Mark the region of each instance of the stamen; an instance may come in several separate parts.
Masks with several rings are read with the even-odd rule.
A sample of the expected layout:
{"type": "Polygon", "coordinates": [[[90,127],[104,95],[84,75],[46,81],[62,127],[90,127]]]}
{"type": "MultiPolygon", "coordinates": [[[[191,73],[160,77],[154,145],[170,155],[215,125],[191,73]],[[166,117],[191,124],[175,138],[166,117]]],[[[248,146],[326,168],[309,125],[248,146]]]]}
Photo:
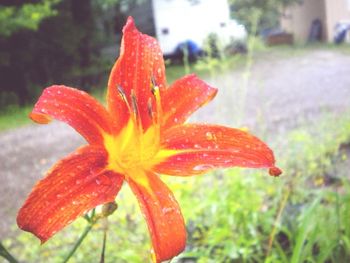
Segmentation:
{"type": "Polygon", "coordinates": [[[127,98],[125,90],[118,84],[117,87],[118,92],[122,99],[125,103],[130,114],[131,116],[132,110],[130,106],[129,102],[127,98]]]}
{"type": "Polygon", "coordinates": [[[140,136],[143,132],[142,122],[140,112],[138,106],[138,104],[135,92],[132,88],[131,93],[131,99],[133,115],[135,124],[136,124],[137,129],[139,133],[140,136]]]}
{"type": "Polygon", "coordinates": [[[135,124],[136,125],[140,124],[139,115],[140,117],[139,113],[136,96],[134,90],[131,90],[131,107],[127,98],[126,93],[123,88],[119,85],[117,85],[117,89],[119,94],[125,103],[130,114],[135,124]]]}
{"type": "Polygon", "coordinates": [[[153,96],[154,94],[154,96],[156,103],[156,123],[159,124],[160,124],[161,119],[160,119],[162,115],[161,100],[160,96],[159,87],[157,86],[155,86],[153,96]]]}
{"type": "Polygon", "coordinates": [[[154,75],[151,75],[151,86],[152,84],[151,88],[153,94],[153,88],[157,86],[154,75]]]}
{"type": "Polygon", "coordinates": [[[147,105],[148,113],[151,119],[153,120],[153,113],[152,104],[152,100],[150,97],[147,103],[147,105]]]}
{"type": "Polygon", "coordinates": [[[128,105],[127,97],[126,99],[126,94],[123,88],[118,84],[117,87],[118,92],[120,96],[121,96],[125,103],[126,102],[128,105]]]}
{"type": "Polygon", "coordinates": [[[131,102],[131,106],[128,99],[127,98],[126,93],[123,88],[119,85],[117,85],[117,89],[119,94],[125,103],[129,112],[131,118],[134,124],[137,128],[137,132],[138,130],[139,134],[142,134],[142,125],[140,117],[140,113],[138,107],[136,95],[133,89],[131,91],[131,96],[130,94],[131,102]]]}
{"type": "Polygon", "coordinates": [[[136,119],[138,119],[139,115],[139,112],[137,102],[136,96],[134,90],[131,90],[131,98],[132,110],[134,114],[136,119]]]}
{"type": "MultiPolygon", "coordinates": [[[[155,137],[154,143],[159,145],[160,141],[159,142],[160,135],[160,131],[162,112],[161,101],[160,94],[160,90],[155,80],[154,75],[151,75],[151,91],[155,101],[155,112],[153,111],[152,104],[152,98],[149,98],[148,103],[148,110],[155,128],[154,133],[154,139],[155,137]]],[[[155,147],[156,150],[159,147],[155,147]]]]}

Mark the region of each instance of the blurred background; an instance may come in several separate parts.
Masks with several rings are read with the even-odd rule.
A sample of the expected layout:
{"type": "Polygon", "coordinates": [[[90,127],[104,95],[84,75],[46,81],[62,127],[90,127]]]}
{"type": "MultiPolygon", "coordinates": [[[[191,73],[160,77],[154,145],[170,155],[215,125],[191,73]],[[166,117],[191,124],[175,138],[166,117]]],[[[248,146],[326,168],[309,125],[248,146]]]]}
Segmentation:
{"type": "MultiPolygon", "coordinates": [[[[15,221],[16,213],[33,186],[54,163],[86,142],[70,127],[58,122],[43,126],[32,124],[27,116],[44,87],[54,84],[62,84],[88,91],[104,103],[105,90],[110,69],[118,56],[122,29],[128,16],[133,16],[140,31],[157,38],[164,54],[168,84],[186,74],[194,72],[219,90],[217,97],[208,105],[194,114],[190,121],[215,123],[244,128],[266,141],[274,150],[278,165],[285,173],[279,178],[268,177],[267,171],[251,171],[240,169],[219,170],[205,176],[186,178],[164,178],[179,201],[187,224],[188,243],[185,251],[171,262],[350,262],[350,113],[350,0],[342,0],[104,0],[0,0],[0,240],[2,245],[21,262],[63,262],[86,226],[84,219],[77,220],[42,246],[32,235],[18,230],[15,221]]],[[[116,199],[119,208],[110,218],[105,262],[150,262],[150,244],[147,228],[136,201],[127,186],[116,199]]],[[[100,257],[105,226],[97,223],[69,262],[97,262],[100,257]]],[[[0,245],[0,255],[6,253],[0,245]]]]}

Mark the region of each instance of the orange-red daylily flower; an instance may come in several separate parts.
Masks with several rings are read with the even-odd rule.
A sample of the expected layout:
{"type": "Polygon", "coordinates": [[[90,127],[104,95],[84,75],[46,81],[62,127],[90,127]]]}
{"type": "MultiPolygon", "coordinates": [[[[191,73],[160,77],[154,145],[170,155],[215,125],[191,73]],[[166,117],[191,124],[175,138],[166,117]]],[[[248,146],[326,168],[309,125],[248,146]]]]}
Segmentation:
{"type": "Polygon", "coordinates": [[[35,106],[30,116],[36,122],[46,124],[53,118],[68,123],[82,135],[88,143],[54,165],[45,178],[37,183],[18,214],[17,221],[20,228],[33,233],[44,242],[79,216],[99,205],[114,201],[124,181],[128,183],[137,198],[148,225],[157,263],[172,258],[184,250],[186,237],[184,222],[179,206],[172,193],[157,175],[162,174],[184,176],[202,174],[219,167],[238,167],[269,168],[270,175],[277,176],[282,172],[275,166],[273,153],[268,146],[257,138],[244,131],[217,125],[197,124],[184,124],[189,115],[212,99],[218,91],[193,75],[184,76],[167,88],[164,63],[160,47],[155,39],[141,33],[136,29],[133,20],[129,18],[123,30],[123,37],[120,57],[112,69],[108,84],[107,109],[87,93],[68,87],[55,85],[45,89],[35,106]]]}

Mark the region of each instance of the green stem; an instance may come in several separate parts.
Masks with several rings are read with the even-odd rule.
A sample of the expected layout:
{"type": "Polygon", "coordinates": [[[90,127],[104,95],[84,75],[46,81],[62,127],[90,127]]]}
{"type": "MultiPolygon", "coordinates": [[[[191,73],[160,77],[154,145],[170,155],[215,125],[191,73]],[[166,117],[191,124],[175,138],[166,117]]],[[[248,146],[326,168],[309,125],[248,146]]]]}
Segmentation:
{"type": "Polygon", "coordinates": [[[335,192],[336,200],[336,215],[337,231],[337,235],[338,245],[336,248],[336,259],[339,259],[340,255],[339,255],[341,251],[341,243],[342,238],[341,229],[340,212],[340,200],[339,196],[338,189],[336,189],[336,194],[335,192]]]}
{"type": "Polygon", "coordinates": [[[96,222],[92,221],[86,227],[83,233],[78,240],[72,249],[69,253],[65,258],[63,261],[63,263],[67,263],[72,256],[76,251],[83,241],[92,228],[95,223],[96,222]]]}
{"type": "Polygon", "coordinates": [[[275,238],[279,222],[280,222],[281,218],[288,200],[291,193],[290,189],[288,189],[285,193],[284,197],[282,200],[280,205],[274,222],[272,231],[271,232],[269,237],[268,248],[266,254],[266,259],[264,260],[268,260],[275,238]]]}
{"type": "Polygon", "coordinates": [[[7,260],[9,261],[7,262],[14,263],[18,263],[18,262],[7,250],[2,244],[0,241],[0,256],[6,259],[7,260]]]}
{"type": "Polygon", "coordinates": [[[100,263],[104,263],[105,262],[104,258],[105,260],[105,251],[106,245],[107,233],[107,229],[105,229],[103,239],[102,251],[101,256],[100,263]]]}

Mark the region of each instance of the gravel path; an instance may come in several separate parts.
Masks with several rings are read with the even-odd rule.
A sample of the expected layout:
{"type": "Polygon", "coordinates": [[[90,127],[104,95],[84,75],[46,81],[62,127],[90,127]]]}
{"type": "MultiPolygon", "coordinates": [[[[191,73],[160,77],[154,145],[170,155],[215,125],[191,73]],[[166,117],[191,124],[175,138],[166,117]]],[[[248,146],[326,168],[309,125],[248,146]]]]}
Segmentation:
{"type": "MultiPolygon", "coordinates": [[[[219,93],[216,99],[206,107],[200,110],[193,118],[194,120],[232,125],[240,124],[252,128],[257,135],[262,130],[280,133],[302,125],[305,121],[316,122],[325,112],[340,113],[350,110],[350,56],[332,50],[317,50],[303,53],[293,57],[274,57],[266,55],[266,59],[259,59],[252,67],[250,73],[249,80],[245,85],[244,72],[239,70],[209,81],[215,86],[219,88],[219,93]],[[240,113],[237,109],[244,105],[245,111],[240,113]],[[243,121],[239,123],[239,116],[243,121]]],[[[52,164],[84,142],[74,130],[61,123],[55,122],[49,125],[31,125],[18,129],[0,133],[0,219],[0,236],[5,237],[13,233],[12,227],[15,222],[16,213],[34,184],[52,164]]]]}
{"type": "Polygon", "coordinates": [[[263,61],[261,58],[252,66],[248,82],[244,82],[244,72],[236,72],[228,74],[212,81],[213,85],[220,89],[216,98],[209,106],[202,109],[197,116],[201,119],[210,122],[218,122],[236,126],[238,125],[252,127],[258,132],[262,128],[279,132],[283,132],[302,125],[307,121],[318,121],[318,117],[322,116],[324,112],[340,113],[350,109],[350,55],[345,55],[334,51],[324,50],[318,50],[296,55],[296,57],[287,57],[275,56],[273,52],[271,56],[265,55],[263,61]],[[238,108],[244,108],[244,112],[240,112],[238,108]]]}

